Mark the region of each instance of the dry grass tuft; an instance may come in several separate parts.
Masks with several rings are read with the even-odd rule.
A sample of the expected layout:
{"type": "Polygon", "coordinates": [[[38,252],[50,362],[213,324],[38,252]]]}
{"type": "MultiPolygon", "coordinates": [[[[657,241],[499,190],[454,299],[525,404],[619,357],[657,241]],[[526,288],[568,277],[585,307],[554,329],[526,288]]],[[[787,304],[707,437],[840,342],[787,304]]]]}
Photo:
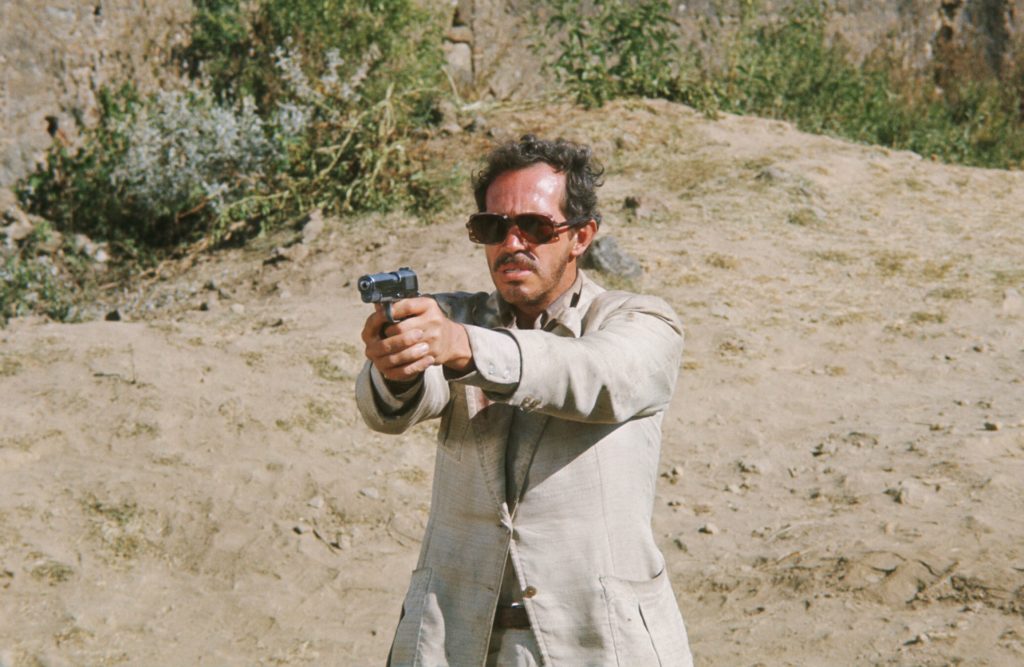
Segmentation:
{"type": "Polygon", "coordinates": [[[711,253],[705,257],[705,263],[713,267],[726,270],[734,270],[739,268],[740,262],[734,257],[717,253],[711,253]]]}

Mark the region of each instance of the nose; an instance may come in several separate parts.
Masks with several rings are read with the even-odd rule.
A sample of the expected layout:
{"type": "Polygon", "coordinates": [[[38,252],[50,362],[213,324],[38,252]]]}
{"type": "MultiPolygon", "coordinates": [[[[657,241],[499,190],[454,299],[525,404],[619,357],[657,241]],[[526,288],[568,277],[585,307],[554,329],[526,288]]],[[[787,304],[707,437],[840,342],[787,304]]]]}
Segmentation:
{"type": "Polygon", "coordinates": [[[518,225],[512,225],[509,229],[500,245],[503,249],[514,250],[524,249],[527,247],[527,243],[518,225]]]}

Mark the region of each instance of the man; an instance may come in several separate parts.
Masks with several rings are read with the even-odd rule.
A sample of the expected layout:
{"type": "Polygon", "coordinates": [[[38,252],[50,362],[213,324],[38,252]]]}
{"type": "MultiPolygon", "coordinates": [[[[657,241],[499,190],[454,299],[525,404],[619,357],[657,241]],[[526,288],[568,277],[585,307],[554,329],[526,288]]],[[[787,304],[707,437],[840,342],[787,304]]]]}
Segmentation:
{"type": "Polygon", "coordinates": [[[544,142],[529,135],[493,150],[473,183],[478,209],[467,225],[471,240],[482,244],[496,292],[442,294],[399,301],[392,306],[397,324],[388,324],[380,308],[367,319],[362,335],[368,361],[357,381],[357,401],[366,423],[376,430],[398,434],[421,420],[441,417],[430,518],[392,647],[390,664],[427,666],[560,665],[693,665],[684,627],[650,524],[656,482],[662,417],[674,390],[682,348],[682,330],[672,310],[661,299],[602,290],[577,268],[599,227],[596,193],[602,171],[586,147],[561,140],[544,142]]]}

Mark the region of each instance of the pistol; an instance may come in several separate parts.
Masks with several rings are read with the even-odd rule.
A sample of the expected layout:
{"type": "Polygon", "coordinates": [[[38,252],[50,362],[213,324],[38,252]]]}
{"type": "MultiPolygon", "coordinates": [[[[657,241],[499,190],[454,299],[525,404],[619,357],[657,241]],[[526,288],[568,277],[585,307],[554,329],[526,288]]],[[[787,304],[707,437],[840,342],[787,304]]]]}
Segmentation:
{"type": "Polygon", "coordinates": [[[392,303],[400,299],[418,296],[418,280],[415,272],[407,267],[401,267],[397,271],[364,275],[358,279],[358,287],[363,303],[379,303],[383,304],[385,314],[388,321],[392,323],[396,321],[393,317],[391,309],[392,303]]]}

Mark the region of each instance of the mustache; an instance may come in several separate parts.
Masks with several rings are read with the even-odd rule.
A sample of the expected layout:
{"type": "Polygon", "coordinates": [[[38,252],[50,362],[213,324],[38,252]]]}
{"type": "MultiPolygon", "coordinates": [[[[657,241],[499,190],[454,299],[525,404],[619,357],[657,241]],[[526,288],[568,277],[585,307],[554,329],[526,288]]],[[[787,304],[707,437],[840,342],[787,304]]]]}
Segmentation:
{"type": "Polygon", "coordinates": [[[538,265],[536,259],[531,255],[523,251],[507,254],[498,257],[493,264],[492,270],[497,271],[504,266],[510,264],[523,268],[534,270],[538,270],[538,265]]]}

